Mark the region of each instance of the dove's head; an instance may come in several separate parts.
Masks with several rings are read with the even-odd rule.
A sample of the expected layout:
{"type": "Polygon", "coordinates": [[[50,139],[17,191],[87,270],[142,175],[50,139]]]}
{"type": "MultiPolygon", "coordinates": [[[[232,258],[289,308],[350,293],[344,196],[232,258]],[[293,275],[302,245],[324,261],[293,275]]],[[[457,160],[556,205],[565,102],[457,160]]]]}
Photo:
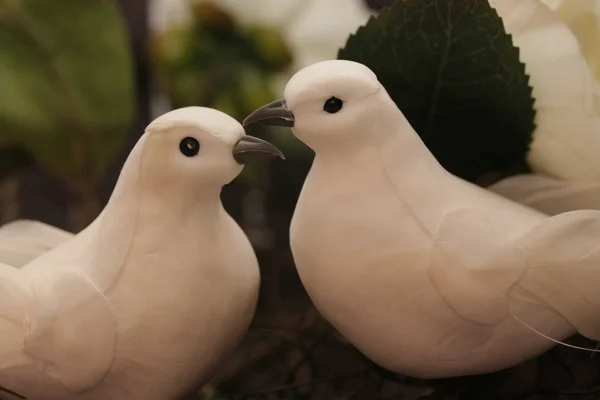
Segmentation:
{"type": "Polygon", "coordinates": [[[141,179],[162,190],[177,186],[191,193],[210,188],[220,188],[231,181],[241,172],[244,163],[258,155],[278,156],[283,158],[283,154],[273,145],[265,141],[245,134],[242,125],[231,117],[217,110],[201,107],[187,107],[174,110],[162,115],[149,124],[143,137],[139,143],[137,151],[141,179]]]}
{"type": "Polygon", "coordinates": [[[244,125],[259,124],[291,127],[294,135],[316,151],[332,148],[353,147],[357,148],[376,141],[386,134],[379,128],[398,114],[398,110],[377,78],[374,72],[363,64],[344,60],[329,60],[313,64],[297,72],[290,80],[286,86],[283,99],[275,101],[256,110],[244,120],[244,125]]]}

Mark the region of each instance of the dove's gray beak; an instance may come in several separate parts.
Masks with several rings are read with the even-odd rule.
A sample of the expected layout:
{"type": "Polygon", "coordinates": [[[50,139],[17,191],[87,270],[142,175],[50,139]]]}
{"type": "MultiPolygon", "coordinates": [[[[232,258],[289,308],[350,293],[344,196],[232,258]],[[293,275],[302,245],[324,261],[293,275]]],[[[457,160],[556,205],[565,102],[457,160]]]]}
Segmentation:
{"type": "Polygon", "coordinates": [[[264,140],[251,136],[245,135],[236,143],[233,149],[233,158],[240,164],[245,164],[258,156],[276,156],[285,159],[283,153],[276,147],[272,144],[264,140]]]}
{"type": "Polygon", "coordinates": [[[293,113],[287,109],[285,100],[279,99],[263,106],[257,109],[244,119],[243,124],[245,126],[252,124],[256,124],[276,126],[293,127],[295,119],[293,113]]]}

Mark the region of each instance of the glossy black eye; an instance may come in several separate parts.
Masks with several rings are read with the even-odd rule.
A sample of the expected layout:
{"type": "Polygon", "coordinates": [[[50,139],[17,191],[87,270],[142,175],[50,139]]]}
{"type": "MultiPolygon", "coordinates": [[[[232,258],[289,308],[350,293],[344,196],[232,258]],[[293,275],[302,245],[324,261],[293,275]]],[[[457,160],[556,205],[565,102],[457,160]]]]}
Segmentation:
{"type": "Polygon", "coordinates": [[[200,147],[200,143],[194,138],[190,137],[186,137],[181,141],[179,146],[181,153],[187,157],[192,157],[198,154],[200,147]]]}
{"type": "Polygon", "coordinates": [[[332,114],[336,113],[342,109],[343,105],[343,101],[335,97],[331,97],[324,103],[323,110],[327,112],[328,113],[332,114]]]}

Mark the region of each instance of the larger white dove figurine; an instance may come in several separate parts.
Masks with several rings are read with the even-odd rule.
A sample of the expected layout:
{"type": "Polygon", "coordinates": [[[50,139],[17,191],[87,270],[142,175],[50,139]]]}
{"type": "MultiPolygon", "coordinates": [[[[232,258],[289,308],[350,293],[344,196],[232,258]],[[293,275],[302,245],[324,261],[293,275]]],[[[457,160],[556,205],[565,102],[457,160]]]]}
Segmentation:
{"type": "Polygon", "coordinates": [[[294,212],[290,230],[292,251],[301,279],[316,307],[342,335],[373,361],[390,370],[427,379],[484,373],[509,367],[541,353],[578,331],[589,338],[600,339],[600,211],[576,211],[550,217],[473,185],[450,174],[434,158],[370,69],[361,64],[336,59],[312,64],[296,73],[286,85],[284,98],[260,108],[246,118],[245,124],[258,123],[291,127],[294,135],[314,150],[315,157],[294,212]]]}
{"type": "MultiPolygon", "coordinates": [[[[77,235],[65,239],[64,232],[45,232],[52,242],[41,256],[34,257],[37,239],[29,243],[29,262],[20,268],[0,264],[0,385],[6,394],[12,392],[31,400],[167,400],[180,398],[211,377],[219,363],[233,350],[245,333],[253,317],[259,288],[259,269],[253,248],[242,230],[224,209],[220,199],[221,189],[241,172],[244,162],[254,154],[283,155],[272,144],[244,134],[243,127],[231,117],[210,108],[191,107],[174,110],[161,116],[151,123],[128,157],[109,202],[95,221],[77,235]]],[[[12,255],[17,267],[24,260],[12,255]]],[[[12,232],[22,233],[27,223],[12,232]]],[[[4,239],[11,240],[11,233],[7,229],[4,239]]]]}

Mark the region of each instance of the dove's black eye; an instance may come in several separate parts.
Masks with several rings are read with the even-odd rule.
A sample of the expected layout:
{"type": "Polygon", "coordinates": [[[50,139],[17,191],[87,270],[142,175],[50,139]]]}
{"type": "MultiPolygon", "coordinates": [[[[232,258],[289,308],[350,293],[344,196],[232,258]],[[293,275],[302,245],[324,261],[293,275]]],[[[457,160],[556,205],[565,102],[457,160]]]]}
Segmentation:
{"type": "Polygon", "coordinates": [[[331,97],[324,103],[323,110],[327,112],[328,113],[332,114],[336,113],[342,109],[343,105],[343,101],[335,97],[331,97]]]}
{"type": "Polygon", "coordinates": [[[200,143],[194,138],[190,137],[186,137],[180,142],[180,146],[179,146],[181,153],[187,157],[192,157],[198,154],[200,147],[200,143]]]}

